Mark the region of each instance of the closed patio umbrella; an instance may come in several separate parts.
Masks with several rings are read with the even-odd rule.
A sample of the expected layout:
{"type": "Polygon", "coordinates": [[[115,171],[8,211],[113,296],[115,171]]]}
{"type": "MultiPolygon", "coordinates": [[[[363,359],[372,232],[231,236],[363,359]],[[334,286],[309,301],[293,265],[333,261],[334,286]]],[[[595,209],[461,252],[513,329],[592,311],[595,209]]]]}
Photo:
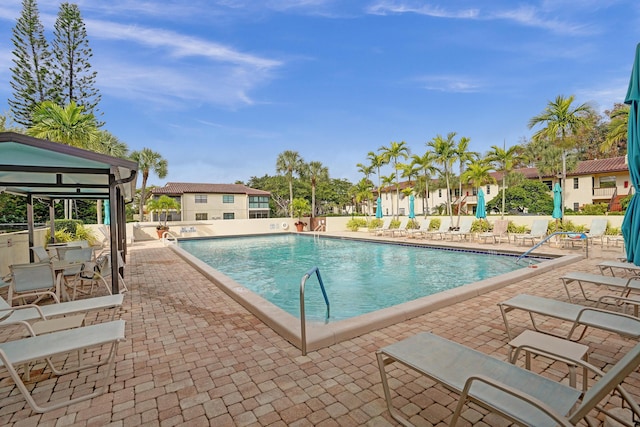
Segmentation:
{"type": "Polygon", "coordinates": [[[553,198],[554,206],[552,214],[552,217],[556,219],[556,232],[558,229],[558,220],[562,218],[562,189],[559,183],[556,183],[553,190],[553,198]]]}
{"type": "Polygon", "coordinates": [[[412,219],[415,218],[415,209],[414,205],[415,203],[415,199],[413,195],[410,195],[409,200],[409,209],[408,218],[412,219]]]}
{"type": "Polygon", "coordinates": [[[104,208],[104,219],[103,223],[106,225],[110,225],[110,204],[109,200],[105,200],[103,204],[104,208]]]}
{"type": "Polygon", "coordinates": [[[636,265],[640,265],[640,200],[637,193],[640,182],[640,43],[636,48],[636,53],[627,94],[625,99],[625,103],[630,105],[629,116],[628,114],[627,157],[628,165],[631,181],[635,191],[626,210],[622,225],[622,232],[625,242],[627,261],[632,262],[636,265]]]}
{"type": "Polygon", "coordinates": [[[486,207],[484,194],[482,189],[479,189],[478,192],[477,197],[476,218],[478,219],[482,219],[486,218],[486,207]]]}
{"type": "Polygon", "coordinates": [[[376,218],[382,218],[383,216],[382,206],[382,202],[381,197],[378,197],[377,199],[376,214],[376,218]]]}

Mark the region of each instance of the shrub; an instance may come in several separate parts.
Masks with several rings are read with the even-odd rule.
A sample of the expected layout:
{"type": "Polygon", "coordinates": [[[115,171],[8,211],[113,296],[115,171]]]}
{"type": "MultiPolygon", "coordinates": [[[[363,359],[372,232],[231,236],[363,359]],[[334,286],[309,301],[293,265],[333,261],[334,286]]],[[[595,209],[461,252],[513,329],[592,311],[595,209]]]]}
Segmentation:
{"type": "Polygon", "coordinates": [[[507,229],[508,233],[523,234],[527,232],[529,228],[525,225],[518,226],[511,221],[509,221],[507,229]]]}
{"type": "Polygon", "coordinates": [[[346,227],[351,231],[357,231],[361,227],[366,227],[367,223],[365,218],[352,218],[347,222],[346,227]]]}
{"type": "MultiPolygon", "coordinates": [[[[56,220],[54,224],[56,228],[55,235],[55,243],[63,243],[80,240],[86,240],[90,246],[97,244],[98,240],[92,231],[92,230],[84,226],[81,221],[71,220],[56,220]],[[73,232],[63,226],[63,224],[69,227],[72,223],[73,232]]],[[[50,227],[45,234],[45,241],[47,245],[50,241],[50,227]]]]}
{"type": "Polygon", "coordinates": [[[375,218],[370,221],[369,220],[368,228],[369,230],[373,230],[382,226],[383,222],[383,220],[379,218],[375,218]]]}
{"type": "Polygon", "coordinates": [[[472,222],[471,232],[487,232],[491,230],[492,226],[487,220],[481,219],[477,219],[472,222]]]}
{"type": "Polygon", "coordinates": [[[589,215],[604,215],[607,211],[609,206],[605,203],[599,203],[597,204],[587,204],[582,207],[581,212],[582,214],[589,215]]]}
{"type": "Polygon", "coordinates": [[[429,226],[429,230],[438,230],[441,224],[441,219],[439,218],[433,218],[431,221],[429,226]]]}
{"type": "Polygon", "coordinates": [[[605,232],[605,235],[621,235],[621,228],[619,227],[611,227],[607,226],[607,228],[605,232]]]}

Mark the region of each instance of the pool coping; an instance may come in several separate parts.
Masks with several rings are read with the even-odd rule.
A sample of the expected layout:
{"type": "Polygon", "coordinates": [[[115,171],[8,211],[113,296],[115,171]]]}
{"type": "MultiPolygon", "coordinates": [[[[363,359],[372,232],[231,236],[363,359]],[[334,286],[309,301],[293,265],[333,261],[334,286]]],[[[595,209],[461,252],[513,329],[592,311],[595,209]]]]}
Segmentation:
{"type": "MultiPolygon", "coordinates": [[[[532,266],[444,291],[438,293],[355,317],[326,324],[320,324],[316,322],[306,322],[306,350],[311,351],[321,349],[378,329],[463,301],[506,286],[521,280],[542,274],[583,259],[582,255],[572,254],[546,260],[532,266]]],[[[177,245],[171,244],[170,248],[233,299],[281,336],[298,348],[302,349],[300,319],[288,313],[184,250],[177,245]]],[[[382,241],[377,243],[390,243],[382,241]]]]}

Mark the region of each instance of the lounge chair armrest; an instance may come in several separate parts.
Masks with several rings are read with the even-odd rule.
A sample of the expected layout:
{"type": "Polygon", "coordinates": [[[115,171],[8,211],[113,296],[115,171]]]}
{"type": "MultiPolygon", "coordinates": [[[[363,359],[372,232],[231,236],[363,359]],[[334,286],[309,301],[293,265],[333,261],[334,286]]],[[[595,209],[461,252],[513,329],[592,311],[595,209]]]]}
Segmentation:
{"type": "Polygon", "coordinates": [[[576,324],[579,324],[583,315],[588,312],[597,312],[615,317],[624,317],[640,322],[639,318],[629,315],[608,310],[595,307],[585,307],[581,309],[575,321],[576,324]]]}
{"type": "MultiPolygon", "coordinates": [[[[514,397],[529,405],[536,408],[547,415],[550,418],[556,421],[559,425],[568,427],[573,425],[563,415],[559,414],[545,403],[536,398],[507,385],[483,375],[470,376],[466,381],[464,388],[455,410],[452,422],[457,419],[462,410],[463,405],[469,398],[469,393],[474,382],[480,382],[514,397]]],[[[473,399],[479,402],[483,402],[481,398],[474,396],[473,399]]]]}
{"type": "Polygon", "coordinates": [[[42,310],[41,307],[36,304],[24,304],[26,305],[13,306],[5,308],[0,308],[0,313],[2,313],[6,311],[12,312],[17,310],[28,309],[35,309],[42,320],[47,320],[47,319],[42,310]]]}

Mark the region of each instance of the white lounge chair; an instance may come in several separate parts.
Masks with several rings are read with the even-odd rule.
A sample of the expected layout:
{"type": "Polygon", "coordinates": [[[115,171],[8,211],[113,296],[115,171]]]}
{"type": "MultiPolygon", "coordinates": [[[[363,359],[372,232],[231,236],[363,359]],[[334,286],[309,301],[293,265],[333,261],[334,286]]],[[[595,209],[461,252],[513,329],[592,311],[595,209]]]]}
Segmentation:
{"type": "Polygon", "coordinates": [[[389,235],[393,237],[397,236],[395,235],[401,236],[405,234],[406,232],[406,228],[408,224],[409,218],[405,217],[400,220],[400,223],[398,227],[399,228],[390,228],[387,230],[383,230],[383,235],[389,235]]]}
{"type": "MultiPolygon", "coordinates": [[[[123,300],[123,294],[112,295],[90,298],[74,301],[43,305],[39,305],[31,304],[19,306],[11,306],[2,298],[0,298],[0,325],[12,324],[38,320],[46,320],[57,317],[85,313],[89,311],[121,307],[123,300]]],[[[116,311],[114,308],[111,319],[114,318],[116,311]]]]}
{"type": "Polygon", "coordinates": [[[391,226],[392,217],[388,217],[384,218],[383,223],[380,227],[372,229],[370,234],[379,235],[383,235],[385,231],[389,230],[390,224],[391,226]]]}
{"type": "Polygon", "coordinates": [[[583,306],[552,299],[524,294],[520,294],[499,304],[509,339],[514,339],[507,317],[507,313],[516,309],[528,312],[533,326],[536,331],[558,336],[548,331],[541,331],[538,327],[533,314],[560,319],[573,323],[567,335],[562,338],[578,341],[582,339],[589,327],[616,333],[623,336],[635,339],[640,339],[640,318],[620,313],[598,308],[583,306]],[[580,327],[584,327],[577,339],[572,338],[573,334],[580,327]]]}
{"type": "MultiPolygon", "coordinates": [[[[0,366],[7,369],[11,377],[33,411],[43,413],[93,398],[103,393],[109,376],[113,370],[115,356],[119,342],[124,341],[125,337],[125,320],[116,320],[103,323],[41,335],[0,343],[0,366]],[[41,403],[37,403],[17,371],[17,367],[38,360],[46,360],[55,375],[60,375],[91,368],[105,364],[109,366],[96,381],[96,387],[92,393],[87,393],[86,389],[78,396],[67,400],[41,403]],[[109,353],[97,362],[90,365],[79,364],[79,366],[63,369],[56,368],[50,358],[60,354],[66,354],[100,346],[110,345],[109,353]]],[[[92,375],[84,380],[93,381],[92,375]]],[[[42,393],[48,395],[51,393],[42,393]]]]}
{"type": "Polygon", "coordinates": [[[479,239],[483,239],[483,242],[486,243],[488,239],[492,239],[494,244],[501,243],[503,238],[506,238],[507,242],[509,241],[508,230],[508,220],[495,220],[492,231],[486,232],[481,233],[478,235],[479,239]]]}
{"type": "Polygon", "coordinates": [[[534,246],[537,240],[542,240],[546,236],[548,228],[548,221],[544,219],[540,219],[538,220],[534,220],[532,224],[531,231],[525,234],[518,234],[514,235],[514,244],[519,243],[520,240],[524,245],[529,239],[534,246]]]}
{"type": "Polygon", "coordinates": [[[378,350],[376,354],[387,407],[392,417],[403,425],[408,426],[413,425],[393,407],[385,366],[396,361],[461,395],[449,425],[455,426],[467,401],[472,401],[496,413],[517,424],[541,427],[550,426],[572,426],[581,422],[594,408],[612,417],[612,412],[603,408],[600,404],[614,389],[619,392],[625,405],[631,408],[634,414],[640,415],[640,409],[634,399],[620,384],[640,365],[640,343],[631,349],[621,360],[605,373],[585,362],[575,361],[592,371],[599,377],[583,397],[581,391],[454,342],[429,333],[420,333],[378,350]]]}
{"type": "Polygon", "coordinates": [[[413,237],[415,238],[424,236],[427,231],[428,233],[430,227],[431,219],[424,219],[420,221],[420,226],[418,227],[420,228],[407,230],[407,233],[408,237],[413,237]]]}
{"type": "Polygon", "coordinates": [[[628,296],[631,291],[640,292],[640,277],[635,278],[635,277],[626,278],[579,272],[569,272],[561,276],[569,301],[572,301],[568,285],[573,282],[577,282],[583,296],[586,300],[593,301],[593,300],[587,297],[583,287],[583,282],[615,288],[621,291],[620,296],[628,296]]]}
{"type": "Polygon", "coordinates": [[[474,219],[473,217],[465,217],[461,219],[460,225],[458,230],[449,231],[448,235],[451,236],[452,242],[456,235],[461,241],[464,237],[465,241],[471,234],[471,229],[474,219]]]}
{"type": "Polygon", "coordinates": [[[449,228],[452,220],[448,217],[444,217],[440,219],[440,224],[439,229],[426,232],[424,235],[433,239],[437,236],[441,239],[444,239],[444,236],[449,232],[449,228]]]}
{"type": "Polygon", "coordinates": [[[620,269],[624,270],[629,273],[636,275],[640,275],[640,266],[634,264],[629,262],[608,260],[599,263],[598,266],[603,275],[608,269],[614,277],[614,269],[620,269]]]}

